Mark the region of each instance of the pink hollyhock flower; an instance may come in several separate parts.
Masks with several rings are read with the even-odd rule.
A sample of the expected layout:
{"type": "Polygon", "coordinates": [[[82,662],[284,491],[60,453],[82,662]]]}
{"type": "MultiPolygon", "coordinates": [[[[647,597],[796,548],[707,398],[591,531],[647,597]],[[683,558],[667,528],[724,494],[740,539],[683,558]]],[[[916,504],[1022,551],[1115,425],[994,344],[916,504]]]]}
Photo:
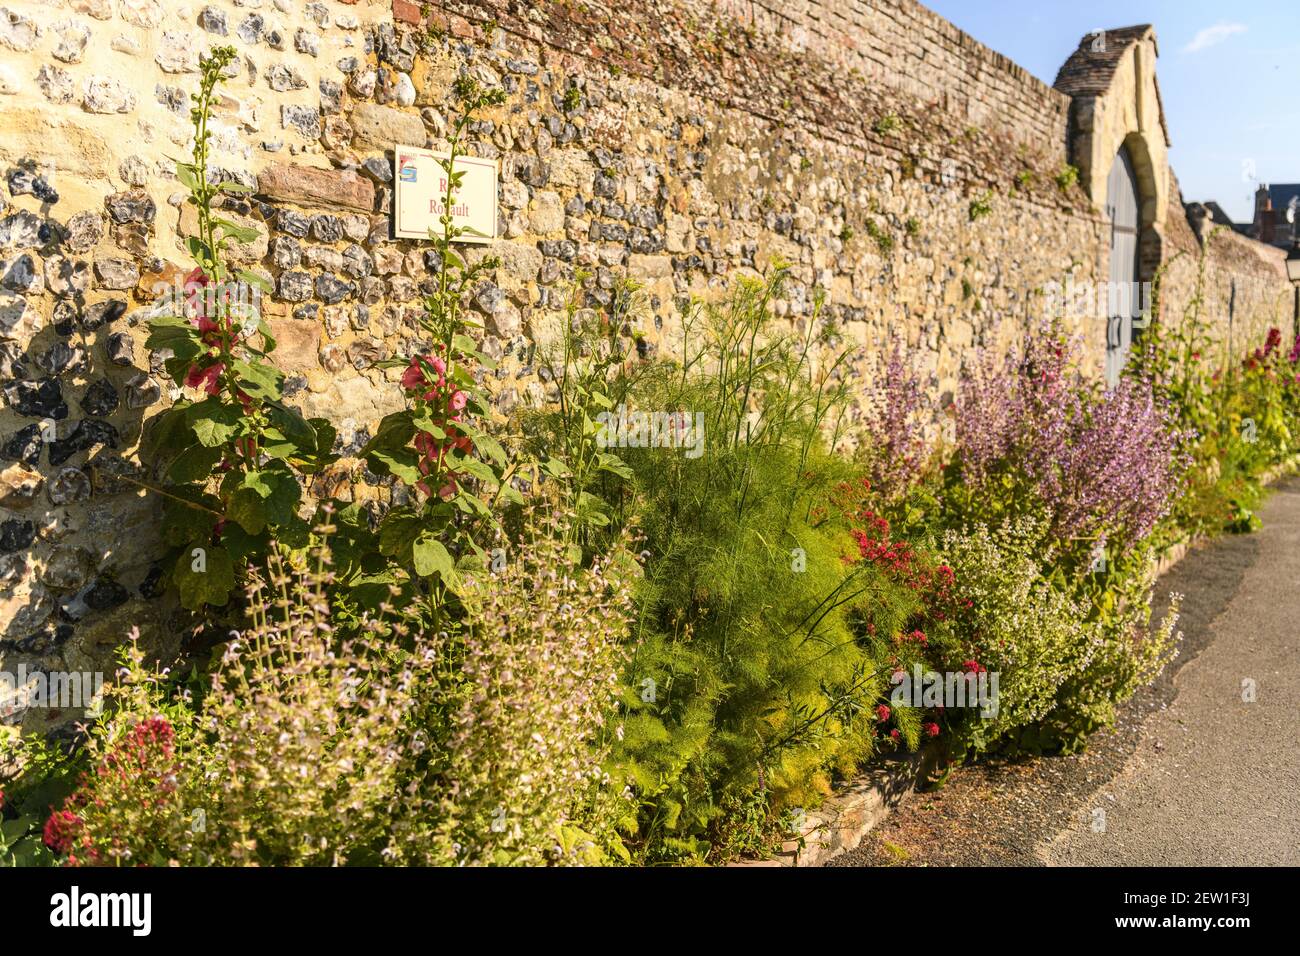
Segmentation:
{"type": "MultiPolygon", "coordinates": [[[[427,355],[412,357],[410,364],[403,374],[401,380],[401,384],[403,388],[414,391],[425,387],[429,382],[426,364],[433,369],[437,376],[436,383],[439,387],[444,384],[446,368],[444,361],[440,357],[427,355]]],[[[433,391],[425,395],[426,400],[433,397],[433,391]]]]}
{"type": "Polygon", "coordinates": [[[201,267],[195,267],[185,278],[182,290],[187,308],[191,311],[201,313],[201,306],[204,295],[203,291],[209,283],[210,279],[201,267]]]}
{"type": "Polygon", "coordinates": [[[196,365],[190,368],[186,376],[185,385],[192,388],[201,388],[209,395],[216,395],[219,390],[219,377],[224,369],[224,363],[218,362],[203,368],[196,365]]]}
{"type": "Polygon", "coordinates": [[[202,315],[194,317],[190,320],[200,333],[201,337],[206,344],[212,345],[216,344],[214,333],[221,332],[221,326],[216,322],[202,315]]]}
{"type": "Polygon", "coordinates": [[[1282,339],[1282,333],[1278,328],[1274,327],[1269,329],[1266,339],[1265,348],[1265,355],[1269,354],[1280,346],[1282,339]]]}
{"type": "Polygon", "coordinates": [[[425,382],[425,378],[424,371],[417,356],[411,360],[410,365],[404,371],[401,378],[400,383],[404,389],[411,390],[415,390],[424,386],[425,382]]]}
{"type": "Polygon", "coordinates": [[[466,405],[468,396],[465,392],[458,390],[453,393],[449,403],[449,408],[454,412],[458,413],[464,409],[466,405]]]}

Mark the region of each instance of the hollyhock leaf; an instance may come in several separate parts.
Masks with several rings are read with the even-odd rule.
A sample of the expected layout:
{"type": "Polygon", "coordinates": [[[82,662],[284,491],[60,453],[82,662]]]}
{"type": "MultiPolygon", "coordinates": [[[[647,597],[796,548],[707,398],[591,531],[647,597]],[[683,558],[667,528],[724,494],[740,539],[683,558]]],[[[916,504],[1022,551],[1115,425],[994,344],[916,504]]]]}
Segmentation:
{"type": "MultiPolygon", "coordinates": [[[[231,520],[223,527],[221,537],[222,546],[229,552],[235,561],[241,561],[265,554],[268,546],[268,533],[264,531],[256,535],[248,533],[239,522],[231,520]]],[[[277,534],[276,538],[284,543],[282,535],[277,534]]]]}
{"type": "Polygon", "coordinates": [[[280,400],[284,377],[283,373],[270,366],[259,363],[251,363],[244,360],[236,360],[232,365],[241,389],[252,398],[275,401],[280,400]]]}
{"type": "Polygon", "coordinates": [[[225,606],[235,585],[233,558],[223,546],[212,546],[207,548],[202,571],[195,570],[193,559],[188,551],[179,556],[173,569],[172,578],[178,589],[182,606],[191,611],[197,610],[206,605],[225,606]]]}
{"type": "Polygon", "coordinates": [[[458,458],[453,458],[454,469],[468,474],[488,483],[493,483],[497,482],[497,476],[487,464],[473,458],[458,458]]]}
{"type": "Polygon", "coordinates": [[[145,343],[148,350],[170,350],[177,359],[183,360],[187,364],[204,350],[197,328],[183,317],[166,316],[150,320],[148,326],[150,331],[145,343]]]}
{"type": "Polygon", "coordinates": [[[307,420],[315,436],[315,447],[305,454],[300,448],[300,452],[289,460],[303,473],[315,473],[339,458],[333,451],[337,435],[335,427],[324,418],[313,418],[307,420]]]}
{"type": "Polygon", "coordinates": [[[192,436],[186,413],[191,405],[181,402],[155,416],[146,426],[140,455],[147,460],[167,461],[191,443],[192,436]]]}
{"type": "Polygon", "coordinates": [[[188,237],[185,241],[187,250],[191,256],[198,262],[206,265],[212,263],[214,258],[210,249],[199,237],[188,237]]]}
{"type": "Polygon", "coordinates": [[[272,525],[283,526],[290,524],[296,516],[301,497],[301,488],[293,474],[270,472],[266,476],[273,490],[266,500],[267,518],[272,525]]]}
{"type": "Polygon", "coordinates": [[[195,174],[193,165],[184,163],[177,162],[175,176],[186,189],[193,191],[198,188],[198,181],[195,174]]]}
{"type": "Polygon", "coordinates": [[[409,558],[413,544],[425,529],[423,520],[420,516],[409,509],[396,509],[391,511],[382,519],[379,529],[379,544],[380,552],[403,562],[409,558]]]}
{"type": "Polygon", "coordinates": [[[266,294],[272,294],[274,290],[271,284],[262,276],[248,270],[241,269],[236,271],[236,276],[242,281],[258,289],[266,294]]]}
{"type": "Polygon", "coordinates": [[[211,447],[200,444],[194,444],[182,451],[170,464],[167,474],[171,481],[182,484],[204,480],[208,477],[213,466],[221,459],[223,452],[221,448],[211,447]]]}
{"type": "Polygon", "coordinates": [[[265,409],[269,418],[284,439],[307,451],[315,451],[318,447],[315,427],[294,409],[276,401],[266,402],[265,409]]]}
{"type": "Polygon", "coordinates": [[[397,450],[409,445],[416,432],[412,413],[408,410],[388,414],[383,418],[376,433],[357,453],[359,458],[366,458],[378,449],[397,450]]]}
{"type": "Polygon", "coordinates": [[[226,404],[215,398],[210,398],[190,406],[187,410],[186,419],[199,443],[210,448],[223,446],[239,433],[243,418],[242,410],[237,406],[226,404]]]}
{"type": "Polygon", "coordinates": [[[454,562],[443,544],[426,533],[413,543],[412,553],[415,570],[422,578],[437,573],[445,582],[454,579],[454,562]]]}
{"type": "Polygon", "coordinates": [[[214,512],[220,510],[220,501],[214,497],[191,488],[172,488],[169,497],[163,501],[162,537],[165,543],[172,546],[181,546],[195,542],[207,542],[211,538],[216,517],[214,512]]]}
{"type": "Polygon", "coordinates": [[[236,522],[250,535],[258,535],[267,526],[267,508],[263,497],[255,490],[248,488],[241,488],[230,498],[226,508],[227,517],[232,521],[236,522]]]}
{"type": "Polygon", "coordinates": [[[412,486],[425,478],[418,468],[419,457],[414,452],[406,450],[374,450],[367,457],[367,461],[377,473],[391,475],[412,486]]]}
{"type": "Polygon", "coordinates": [[[257,228],[249,226],[242,226],[224,218],[214,216],[213,224],[221,228],[224,234],[223,239],[228,238],[242,244],[255,242],[261,233],[257,228]]]}

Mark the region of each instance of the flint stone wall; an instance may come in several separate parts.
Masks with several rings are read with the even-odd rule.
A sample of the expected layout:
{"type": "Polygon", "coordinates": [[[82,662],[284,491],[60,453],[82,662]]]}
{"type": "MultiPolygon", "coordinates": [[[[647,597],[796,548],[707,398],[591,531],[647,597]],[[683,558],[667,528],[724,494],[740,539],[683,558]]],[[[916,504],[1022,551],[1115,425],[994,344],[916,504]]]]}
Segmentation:
{"type": "MultiPolygon", "coordinates": [[[[585,293],[599,305],[623,272],[645,283],[644,355],[662,348],[689,296],[718,296],[734,276],[787,260],[794,278],[776,311],[796,329],[812,320],[815,287],[829,292],[821,319],[832,347],[864,346],[855,372],[865,384],[893,340],[925,374],[936,408],[952,400],[961,366],[981,348],[1000,350],[1034,322],[1043,286],[1070,273],[1080,282],[1107,276],[1108,224],[1083,186],[1057,183],[1071,157],[1071,100],[910,0],[775,3],[770,0],[626,0],[607,2],[259,0],[169,4],[156,0],[8,0],[0,6],[0,450],[0,668],[105,669],[128,627],[139,623],[151,650],[174,656],[184,621],[159,587],[157,497],[141,489],[158,478],[136,454],[143,422],[179,395],[142,343],[156,294],[190,268],[182,243],[196,226],[168,158],[187,156],[198,52],[220,43],[239,49],[213,123],[213,173],[256,188],[225,211],[262,231],[238,256],[276,287],[265,303],[294,404],[337,422],[343,462],[310,491],[383,503],[390,497],[352,455],[401,399],[395,376],[375,362],[419,347],[419,295],[430,279],[427,242],[391,240],[392,143],[445,146],[451,81],[462,69],[508,92],[508,102],[472,125],[470,152],[501,160],[498,242],[466,253],[502,258],[468,303],[484,324],[483,346],[501,365],[484,378],[499,416],[546,400],[552,387],[536,375],[536,348],[550,341],[576,267],[595,273],[585,293]]],[[[1258,325],[1285,287],[1277,256],[1236,239],[1212,265],[1213,296],[1236,283],[1235,313],[1258,325]]],[[[1198,244],[1173,190],[1165,244],[1193,251],[1198,244]]],[[[1171,268],[1165,308],[1175,315],[1190,296],[1186,256],[1171,268]]],[[[1093,369],[1101,367],[1103,322],[1077,320],[1093,369]]],[[[6,718],[36,729],[70,715],[35,711],[6,718]]]]}

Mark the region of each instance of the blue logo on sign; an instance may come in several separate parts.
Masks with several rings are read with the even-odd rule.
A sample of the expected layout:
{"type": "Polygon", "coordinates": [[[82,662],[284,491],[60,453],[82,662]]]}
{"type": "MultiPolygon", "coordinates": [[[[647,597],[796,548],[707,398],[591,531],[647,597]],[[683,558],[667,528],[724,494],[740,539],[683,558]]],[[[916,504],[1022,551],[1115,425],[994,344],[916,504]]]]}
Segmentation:
{"type": "Polygon", "coordinates": [[[413,183],[417,181],[417,168],[413,165],[408,165],[402,167],[399,173],[399,177],[402,182],[406,182],[413,183]]]}

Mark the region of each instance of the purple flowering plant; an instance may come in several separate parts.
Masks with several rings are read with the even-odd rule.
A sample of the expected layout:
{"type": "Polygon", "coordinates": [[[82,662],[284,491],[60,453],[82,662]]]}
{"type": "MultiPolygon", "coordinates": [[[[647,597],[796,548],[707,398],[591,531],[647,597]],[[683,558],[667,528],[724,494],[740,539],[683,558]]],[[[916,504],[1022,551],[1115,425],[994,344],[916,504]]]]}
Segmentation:
{"type": "Polygon", "coordinates": [[[1048,540],[1063,554],[1081,560],[1102,547],[1121,552],[1147,536],[1167,513],[1178,492],[1187,463],[1188,434],[1177,426],[1172,409],[1157,397],[1147,381],[1131,376],[1106,389],[1092,382],[1079,370],[1079,346],[1055,327],[1043,326],[1027,337],[1022,347],[1001,360],[982,355],[969,369],[956,405],[956,451],[945,472],[945,500],[962,515],[992,521],[1032,511],[1046,515],[1048,540]]]}

